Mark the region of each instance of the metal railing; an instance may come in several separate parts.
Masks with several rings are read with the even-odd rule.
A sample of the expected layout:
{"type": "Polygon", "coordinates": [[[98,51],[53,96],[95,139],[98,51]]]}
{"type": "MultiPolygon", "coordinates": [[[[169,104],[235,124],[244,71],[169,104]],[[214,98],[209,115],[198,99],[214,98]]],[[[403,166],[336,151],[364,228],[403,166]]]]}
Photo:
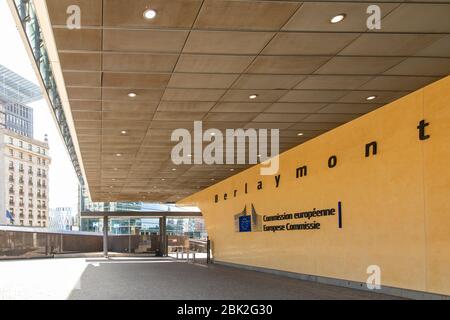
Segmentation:
{"type": "Polygon", "coordinates": [[[187,263],[204,263],[208,264],[211,263],[211,249],[210,240],[199,240],[189,239],[185,245],[181,246],[177,246],[169,247],[169,251],[172,250],[172,252],[169,252],[169,256],[171,256],[177,260],[186,262],[187,263]]]}
{"type": "Polygon", "coordinates": [[[80,253],[101,252],[103,240],[101,234],[80,232],[55,232],[42,228],[36,228],[4,226],[0,226],[0,260],[5,259],[31,258],[38,257],[50,257],[57,254],[80,253]]]}

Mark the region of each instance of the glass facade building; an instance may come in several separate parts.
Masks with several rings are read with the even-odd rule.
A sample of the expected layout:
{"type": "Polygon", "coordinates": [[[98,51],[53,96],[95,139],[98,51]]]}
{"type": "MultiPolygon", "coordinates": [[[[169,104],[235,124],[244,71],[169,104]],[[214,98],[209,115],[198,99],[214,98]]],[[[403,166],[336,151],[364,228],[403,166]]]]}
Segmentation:
{"type": "Polygon", "coordinates": [[[17,103],[8,103],[5,107],[5,124],[6,128],[21,135],[31,138],[33,138],[33,109],[24,105],[17,103]]]}

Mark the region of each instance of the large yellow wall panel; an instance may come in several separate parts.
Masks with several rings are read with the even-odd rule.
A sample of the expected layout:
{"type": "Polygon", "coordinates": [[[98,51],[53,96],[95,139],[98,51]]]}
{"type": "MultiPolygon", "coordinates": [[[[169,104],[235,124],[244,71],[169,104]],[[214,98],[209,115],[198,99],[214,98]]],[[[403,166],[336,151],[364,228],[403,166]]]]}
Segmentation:
{"type": "Polygon", "coordinates": [[[428,131],[430,138],[424,146],[424,188],[425,196],[424,209],[425,223],[424,228],[426,235],[426,278],[429,291],[449,293],[450,287],[450,85],[447,77],[447,81],[440,81],[424,89],[424,110],[425,118],[430,124],[428,131]]]}
{"type": "MultiPolygon", "coordinates": [[[[219,261],[291,272],[363,282],[368,279],[367,268],[373,265],[381,267],[381,285],[442,294],[450,294],[450,76],[440,81],[305,143],[280,155],[280,186],[276,187],[274,176],[260,176],[260,166],[255,166],[194,195],[179,203],[198,205],[202,210],[213,247],[215,259],[219,261]],[[318,217],[309,219],[321,224],[320,230],[303,230],[272,232],[236,232],[234,217],[246,208],[250,215],[253,205],[259,217],[332,208],[337,208],[338,202],[342,202],[342,229],[338,223],[338,216],[318,217]],[[418,126],[421,119],[430,124],[426,129],[429,139],[420,141],[418,126]],[[365,145],[375,141],[378,145],[378,155],[365,157],[365,145]],[[304,165],[308,167],[307,177],[296,178],[296,169],[304,165]],[[337,156],[337,166],[328,168],[328,158],[337,156]],[[263,186],[262,190],[256,189],[260,180],[263,186]]],[[[290,223],[308,222],[308,218],[264,223],[268,226],[290,223]]]]}

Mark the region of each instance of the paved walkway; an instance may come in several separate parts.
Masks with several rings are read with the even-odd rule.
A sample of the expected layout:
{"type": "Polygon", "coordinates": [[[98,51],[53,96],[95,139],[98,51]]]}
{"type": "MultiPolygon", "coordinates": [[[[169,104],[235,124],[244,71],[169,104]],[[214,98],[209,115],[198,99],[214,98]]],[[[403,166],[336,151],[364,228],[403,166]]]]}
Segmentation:
{"type": "Polygon", "coordinates": [[[239,299],[254,299],[258,300],[271,299],[391,299],[392,297],[374,293],[287,278],[279,276],[215,265],[211,266],[194,265],[175,261],[169,258],[114,258],[114,260],[106,261],[102,259],[53,259],[22,261],[0,261],[0,299],[181,299],[185,300],[208,299],[220,300],[239,299]]]}

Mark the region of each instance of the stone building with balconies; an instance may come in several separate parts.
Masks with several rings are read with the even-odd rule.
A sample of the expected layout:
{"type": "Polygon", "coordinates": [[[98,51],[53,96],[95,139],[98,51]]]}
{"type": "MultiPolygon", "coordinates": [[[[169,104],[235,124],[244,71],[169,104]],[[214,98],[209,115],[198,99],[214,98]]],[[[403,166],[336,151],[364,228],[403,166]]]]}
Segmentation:
{"type": "Polygon", "coordinates": [[[9,225],[43,227],[48,227],[49,216],[48,211],[49,194],[48,179],[49,166],[51,162],[49,154],[49,147],[47,137],[44,142],[29,138],[6,129],[0,129],[0,177],[4,177],[0,182],[0,225],[9,225]],[[6,214],[8,210],[14,220],[9,219],[6,214]]]}

